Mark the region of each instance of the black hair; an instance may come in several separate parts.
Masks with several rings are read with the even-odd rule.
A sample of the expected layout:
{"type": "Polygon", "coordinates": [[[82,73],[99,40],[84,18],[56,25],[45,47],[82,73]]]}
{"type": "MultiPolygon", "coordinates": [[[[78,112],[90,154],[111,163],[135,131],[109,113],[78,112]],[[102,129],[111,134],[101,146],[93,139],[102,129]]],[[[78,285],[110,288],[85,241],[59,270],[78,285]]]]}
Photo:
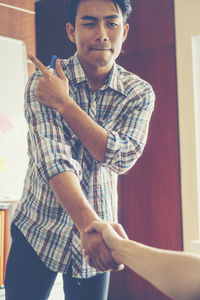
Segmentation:
{"type": "MultiPolygon", "coordinates": [[[[67,22],[71,23],[75,29],[75,22],[77,11],[77,9],[81,1],[84,1],[82,0],[66,0],[66,12],[67,22]]],[[[122,12],[124,23],[125,24],[132,11],[132,8],[130,0],[111,0],[114,4],[117,10],[118,10],[117,4],[119,6],[122,12]]]]}

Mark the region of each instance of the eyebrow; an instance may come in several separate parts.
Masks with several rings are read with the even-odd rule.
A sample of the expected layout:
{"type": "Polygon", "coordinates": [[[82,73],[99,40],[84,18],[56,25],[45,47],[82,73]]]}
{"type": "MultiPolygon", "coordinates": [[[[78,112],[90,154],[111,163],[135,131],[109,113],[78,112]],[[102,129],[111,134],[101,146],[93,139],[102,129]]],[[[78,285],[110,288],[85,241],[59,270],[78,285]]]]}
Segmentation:
{"type": "MultiPolygon", "coordinates": [[[[97,18],[93,16],[86,15],[82,17],[81,16],[81,20],[87,20],[98,21],[98,18],[97,18]]],[[[119,15],[114,15],[116,14],[112,15],[110,15],[103,18],[106,20],[115,19],[119,18],[119,15]]]]}

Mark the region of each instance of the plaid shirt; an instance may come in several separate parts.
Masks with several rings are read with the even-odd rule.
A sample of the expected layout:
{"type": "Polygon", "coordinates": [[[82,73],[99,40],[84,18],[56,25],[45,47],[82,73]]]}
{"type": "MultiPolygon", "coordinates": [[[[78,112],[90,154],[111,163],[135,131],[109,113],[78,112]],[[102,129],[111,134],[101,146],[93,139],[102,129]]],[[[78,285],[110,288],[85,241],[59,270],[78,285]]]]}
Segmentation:
{"type": "Polygon", "coordinates": [[[104,162],[99,162],[91,155],[69,127],[61,115],[55,110],[42,105],[37,101],[35,91],[41,74],[39,70],[32,75],[28,82],[25,95],[25,116],[29,126],[28,137],[28,146],[29,164],[26,176],[22,197],[16,210],[13,220],[46,266],[53,271],[66,273],[71,259],[72,263],[73,276],[79,278],[88,278],[95,275],[99,272],[88,265],[81,253],[80,235],[71,218],[63,209],[55,197],[49,184],[49,179],[58,173],[70,170],[75,172],[79,178],[82,189],[90,204],[102,219],[113,222],[117,222],[117,175],[127,172],[134,164],[142,153],[146,142],[149,123],[154,106],[154,92],[149,84],[134,74],[127,71],[115,63],[112,70],[106,80],[104,86],[93,93],[90,88],[89,83],[76,53],[75,55],[67,60],[61,60],[62,67],[69,80],[69,92],[74,101],[93,119],[108,131],[108,141],[104,162]]]}

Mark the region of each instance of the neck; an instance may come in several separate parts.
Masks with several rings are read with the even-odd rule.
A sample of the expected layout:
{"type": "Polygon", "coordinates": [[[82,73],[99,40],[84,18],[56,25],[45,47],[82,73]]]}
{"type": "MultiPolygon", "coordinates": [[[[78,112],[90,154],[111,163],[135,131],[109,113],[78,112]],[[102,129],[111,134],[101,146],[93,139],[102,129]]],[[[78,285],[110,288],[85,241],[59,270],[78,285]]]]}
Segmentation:
{"type": "Polygon", "coordinates": [[[101,88],[104,84],[106,78],[110,72],[113,66],[113,64],[108,66],[109,65],[103,66],[90,65],[83,63],[85,62],[80,59],[80,61],[87,77],[88,77],[89,82],[92,90],[94,91],[99,88],[101,88]]]}
{"type": "Polygon", "coordinates": [[[92,91],[94,91],[102,87],[104,84],[106,78],[109,73],[109,72],[105,74],[106,73],[102,74],[88,73],[86,71],[86,74],[88,78],[92,91]]]}

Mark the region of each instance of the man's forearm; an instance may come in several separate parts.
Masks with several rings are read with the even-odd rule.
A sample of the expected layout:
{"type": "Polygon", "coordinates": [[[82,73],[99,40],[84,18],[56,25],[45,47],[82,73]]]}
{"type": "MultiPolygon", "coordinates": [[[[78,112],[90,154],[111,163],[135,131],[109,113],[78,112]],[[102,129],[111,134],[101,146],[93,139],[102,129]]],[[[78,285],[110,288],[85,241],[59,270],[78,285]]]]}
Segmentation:
{"type": "Polygon", "coordinates": [[[82,190],[78,179],[75,173],[71,171],[67,171],[58,174],[52,177],[49,182],[53,191],[64,210],[69,214],[79,231],[82,230],[90,224],[94,220],[101,220],[96,213],[92,208],[86,198],[82,190]]]}
{"type": "Polygon", "coordinates": [[[102,271],[106,271],[110,269],[116,270],[120,268],[115,262],[112,257],[110,251],[106,246],[100,234],[99,233],[87,234],[83,230],[95,220],[101,220],[91,206],[85,197],[83,193],[77,177],[74,172],[66,172],[60,173],[56,175],[50,179],[50,184],[55,194],[57,199],[60,203],[66,212],[66,213],[70,215],[75,225],[80,233],[81,245],[87,252],[91,259],[92,266],[102,271]]]}
{"type": "Polygon", "coordinates": [[[107,131],[88,116],[74,101],[66,102],[59,111],[72,130],[76,135],[80,141],[84,144],[88,151],[99,161],[104,161],[105,153],[107,145],[107,131]]]}

